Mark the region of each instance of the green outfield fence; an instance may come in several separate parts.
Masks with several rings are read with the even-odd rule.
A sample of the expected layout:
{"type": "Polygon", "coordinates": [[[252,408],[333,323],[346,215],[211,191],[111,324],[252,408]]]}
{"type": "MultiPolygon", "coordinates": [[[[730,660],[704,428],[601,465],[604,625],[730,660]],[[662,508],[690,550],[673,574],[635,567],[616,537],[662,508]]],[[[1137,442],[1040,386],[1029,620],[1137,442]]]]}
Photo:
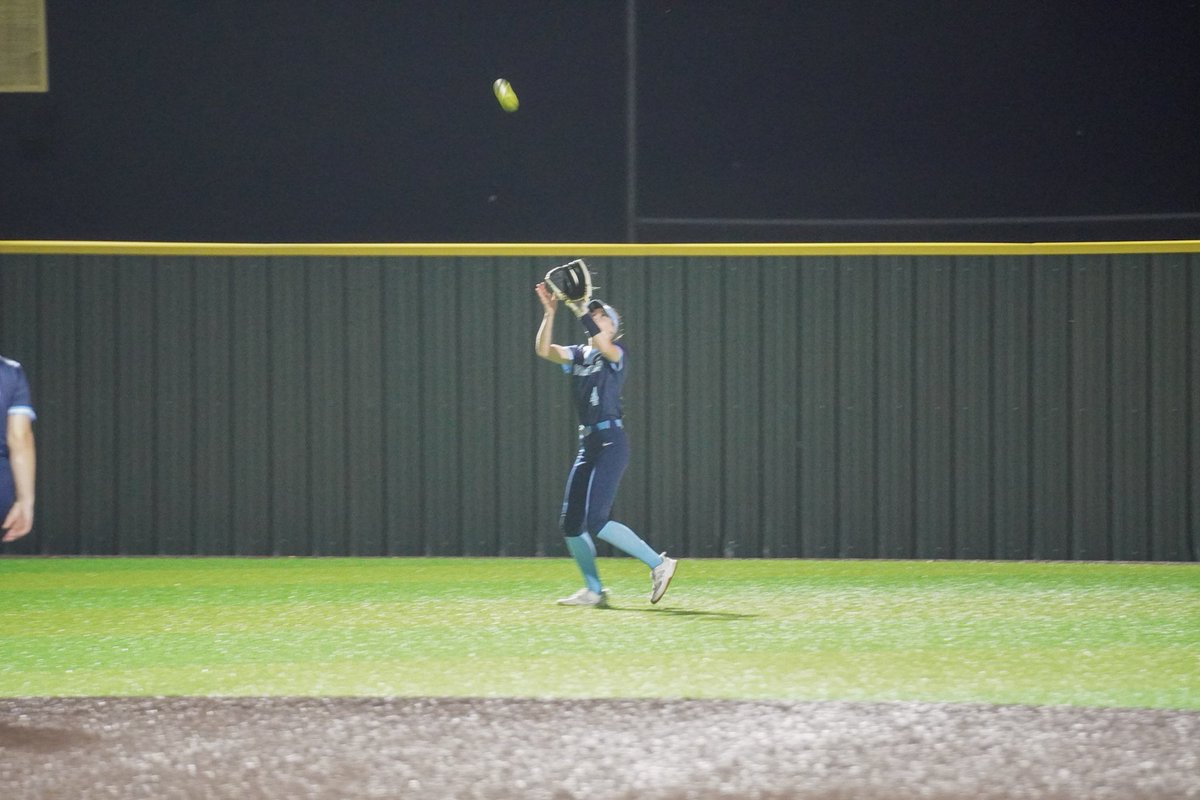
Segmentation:
{"type": "MultiPolygon", "coordinates": [[[[540,310],[531,288],[549,266],[583,255],[598,274],[599,294],[621,310],[631,360],[624,407],[634,455],[615,513],[658,547],[686,556],[1196,560],[1200,551],[1200,437],[1193,432],[1200,405],[1200,242],[1109,242],[1065,244],[683,245],[271,245],[0,241],[0,352],[27,365],[38,411],[39,499],[36,532],[2,552],[63,554],[562,555],[556,519],[575,440],[565,378],[531,351],[540,310]]],[[[555,339],[578,341],[582,332],[563,314],[555,339]]]]}

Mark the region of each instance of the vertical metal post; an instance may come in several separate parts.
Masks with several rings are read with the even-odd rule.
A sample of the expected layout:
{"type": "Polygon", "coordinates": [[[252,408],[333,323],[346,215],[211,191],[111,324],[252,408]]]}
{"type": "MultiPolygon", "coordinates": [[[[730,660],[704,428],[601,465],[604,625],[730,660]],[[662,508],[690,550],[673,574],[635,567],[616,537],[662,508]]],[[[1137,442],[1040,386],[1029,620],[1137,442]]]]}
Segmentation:
{"type": "Polygon", "coordinates": [[[637,242],[637,73],[636,0],[626,0],[626,152],[627,156],[626,175],[626,242],[631,243],[637,242]]]}

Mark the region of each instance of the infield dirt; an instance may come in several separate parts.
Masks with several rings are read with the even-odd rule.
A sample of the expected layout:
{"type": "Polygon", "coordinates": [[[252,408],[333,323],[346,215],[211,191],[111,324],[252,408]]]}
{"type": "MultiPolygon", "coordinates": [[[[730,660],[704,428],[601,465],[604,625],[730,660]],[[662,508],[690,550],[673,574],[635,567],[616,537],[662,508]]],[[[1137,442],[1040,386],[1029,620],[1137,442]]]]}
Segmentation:
{"type": "Polygon", "coordinates": [[[36,800],[55,798],[446,798],[580,800],[723,798],[755,799],[1060,798],[1200,798],[1200,712],[1188,711],[968,704],[426,698],[79,698],[0,698],[0,796],[36,800]]]}

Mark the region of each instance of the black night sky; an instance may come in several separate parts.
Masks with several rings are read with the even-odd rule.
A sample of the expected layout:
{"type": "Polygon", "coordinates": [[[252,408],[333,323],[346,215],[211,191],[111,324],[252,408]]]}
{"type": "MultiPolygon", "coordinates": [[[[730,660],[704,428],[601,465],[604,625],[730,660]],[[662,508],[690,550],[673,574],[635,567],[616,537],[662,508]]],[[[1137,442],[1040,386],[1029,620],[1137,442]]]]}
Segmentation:
{"type": "MultiPolygon", "coordinates": [[[[302,242],[627,241],[627,3],[565,0],[495,4],[292,0],[195,3],[171,0],[48,1],[51,92],[0,96],[0,238],[302,242]],[[491,82],[510,78],[521,99],[520,111],[507,115],[492,98],[491,82]]],[[[843,241],[1200,238],[1200,2],[1074,4],[1035,2],[798,3],[636,0],[636,239],[643,241],[843,241]]]]}

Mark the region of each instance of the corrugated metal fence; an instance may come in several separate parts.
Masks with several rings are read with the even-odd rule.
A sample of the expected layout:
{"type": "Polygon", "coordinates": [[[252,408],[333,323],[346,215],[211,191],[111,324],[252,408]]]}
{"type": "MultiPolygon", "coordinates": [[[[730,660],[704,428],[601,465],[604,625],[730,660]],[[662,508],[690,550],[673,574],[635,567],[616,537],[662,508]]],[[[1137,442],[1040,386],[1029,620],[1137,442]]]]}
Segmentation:
{"type": "MultiPolygon", "coordinates": [[[[1198,552],[1200,438],[1191,433],[1200,395],[1200,253],[1062,255],[698,256],[593,256],[603,297],[622,310],[631,357],[625,408],[634,454],[615,512],[656,546],[689,556],[1195,560],[1198,552]]],[[[565,377],[531,352],[540,310],[531,288],[547,267],[574,256],[280,256],[0,254],[0,352],[26,363],[39,413],[39,507],[36,533],[5,551],[76,554],[563,555],[555,522],[575,442],[565,377]]],[[[577,324],[561,313],[556,341],[581,340],[577,324]]]]}

